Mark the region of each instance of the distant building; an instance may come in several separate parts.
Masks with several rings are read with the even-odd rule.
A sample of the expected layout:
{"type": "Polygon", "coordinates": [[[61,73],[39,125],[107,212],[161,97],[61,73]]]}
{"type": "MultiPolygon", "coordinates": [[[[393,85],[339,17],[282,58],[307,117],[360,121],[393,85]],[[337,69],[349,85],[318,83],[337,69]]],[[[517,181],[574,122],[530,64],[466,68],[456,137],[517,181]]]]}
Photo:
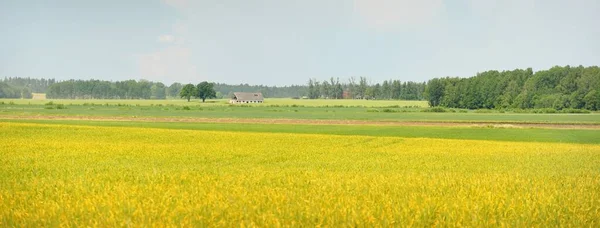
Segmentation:
{"type": "Polygon", "coordinates": [[[351,99],[350,91],[346,90],[344,90],[342,96],[343,99],[351,99]]]}
{"type": "Polygon", "coordinates": [[[232,104],[240,104],[245,103],[243,104],[252,103],[262,103],[264,102],[264,98],[262,94],[263,93],[251,93],[239,92],[235,92],[233,97],[231,98],[229,103],[232,104]]]}

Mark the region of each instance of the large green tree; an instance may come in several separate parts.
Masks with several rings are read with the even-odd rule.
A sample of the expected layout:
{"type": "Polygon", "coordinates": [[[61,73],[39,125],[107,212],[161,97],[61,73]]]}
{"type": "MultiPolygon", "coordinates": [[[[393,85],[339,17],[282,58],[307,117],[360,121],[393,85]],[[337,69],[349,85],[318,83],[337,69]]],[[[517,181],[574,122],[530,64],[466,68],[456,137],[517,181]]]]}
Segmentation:
{"type": "Polygon", "coordinates": [[[205,103],[205,99],[214,98],[216,98],[216,93],[214,89],[214,84],[206,81],[202,81],[204,82],[199,83],[196,88],[196,93],[198,94],[195,96],[203,100],[201,101],[205,103]]]}
{"type": "Polygon", "coordinates": [[[191,97],[196,95],[196,87],[192,84],[186,84],[181,90],[179,95],[181,96],[179,97],[185,98],[189,101],[188,102],[190,101],[191,97]]]}
{"type": "Polygon", "coordinates": [[[440,105],[444,95],[444,91],[445,87],[444,82],[442,79],[434,78],[429,81],[427,85],[425,93],[428,101],[430,105],[435,107],[436,106],[440,105]]]}

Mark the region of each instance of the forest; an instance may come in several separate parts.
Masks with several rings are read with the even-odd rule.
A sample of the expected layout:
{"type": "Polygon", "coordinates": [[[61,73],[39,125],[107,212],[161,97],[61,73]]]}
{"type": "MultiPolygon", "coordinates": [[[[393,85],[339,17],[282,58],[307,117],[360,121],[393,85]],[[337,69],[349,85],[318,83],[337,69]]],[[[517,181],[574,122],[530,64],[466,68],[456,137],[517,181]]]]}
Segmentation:
{"type": "Polygon", "coordinates": [[[524,70],[520,69],[509,71],[486,71],[469,78],[450,77],[442,78],[435,78],[428,81],[426,89],[426,97],[431,106],[439,106],[453,108],[478,109],[499,109],[514,108],[518,109],[541,108],[550,108],[558,110],[568,108],[577,109],[600,110],[600,70],[598,66],[585,67],[581,66],[575,67],[567,66],[563,67],[557,66],[550,69],[535,72],[530,68],[524,70]]]}

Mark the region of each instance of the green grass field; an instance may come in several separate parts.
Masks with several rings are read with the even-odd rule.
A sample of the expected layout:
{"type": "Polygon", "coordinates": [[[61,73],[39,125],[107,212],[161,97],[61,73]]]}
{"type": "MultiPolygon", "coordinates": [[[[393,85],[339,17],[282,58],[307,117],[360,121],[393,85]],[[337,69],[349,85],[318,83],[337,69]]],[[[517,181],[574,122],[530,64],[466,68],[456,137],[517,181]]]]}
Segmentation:
{"type": "Polygon", "coordinates": [[[306,100],[276,99],[263,104],[243,105],[233,105],[225,104],[223,100],[212,103],[187,102],[180,100],[69,100],[55,100],[51,102],[55,105],[44,105],[51,101],[33,100],[4,100],[0,104],[0,119],[3,115],[34,116],[56,115],[61,116],[91,116],[150,117],[213,118],[250,118],[273,119],[307,119],[332,120],[403,121],[448,122],[514,122],[559,123],[596,124],[600,123],[600,114],[596,113],[582,114],[544,114],[522,113],[478,113],[473,111],[441,113],[423,112],[424,108],[417,108],[425,103],[418,101],[375,101],[353,100],[306,100]],[[65,109],[57,109],[56,104],[62,104],[65,109]]]}
{"type": "Polygon", "coordinates": [[[2,122],[25,123],[34,123],[60,125],[118,127],[151,128],[235,132],[311,134],[334,135],[352,135],[384,137],[429,138],[452,139],[462,139],[525,142],[550,142],[592,144],[600,144],[600,129],[555,129],[521,128],[467,127],[442,127],[420,126],[383,126],[361,125],[319,125],[293,124],[263,124],[241,123],[195,123],[161,122],[113,121],[91,121],[69,120],[5,120],[2,122]]]}

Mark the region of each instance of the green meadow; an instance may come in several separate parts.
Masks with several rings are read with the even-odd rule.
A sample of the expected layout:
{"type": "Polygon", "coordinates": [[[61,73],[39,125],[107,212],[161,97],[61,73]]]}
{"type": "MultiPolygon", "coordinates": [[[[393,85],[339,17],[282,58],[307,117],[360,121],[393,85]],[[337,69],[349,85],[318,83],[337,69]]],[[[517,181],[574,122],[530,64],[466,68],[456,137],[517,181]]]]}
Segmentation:
{"type": "Polygon", "coordinates": [[[413,122],[481,122],[504,123],[558,123],[591,124],[600,123],[600,114],[594,112],[590,113],[527,113],[505,112],[494,110],[462,110],[448,109],[444,113],[428,112],[430,108],[424,107],[425,103],[421,101],[378,101],[356,100],[315,100],[267,99],[264,104],[230,105],[223,100],[211,101],[204,103],[196,101],[189,102],[181,100],[8,100],[0,100],[0,116],[45,116],[56,116],[151,117],[202,118],[237,118],[331,120],[393,121],[400,122],[406,121],[413,122]]]}

